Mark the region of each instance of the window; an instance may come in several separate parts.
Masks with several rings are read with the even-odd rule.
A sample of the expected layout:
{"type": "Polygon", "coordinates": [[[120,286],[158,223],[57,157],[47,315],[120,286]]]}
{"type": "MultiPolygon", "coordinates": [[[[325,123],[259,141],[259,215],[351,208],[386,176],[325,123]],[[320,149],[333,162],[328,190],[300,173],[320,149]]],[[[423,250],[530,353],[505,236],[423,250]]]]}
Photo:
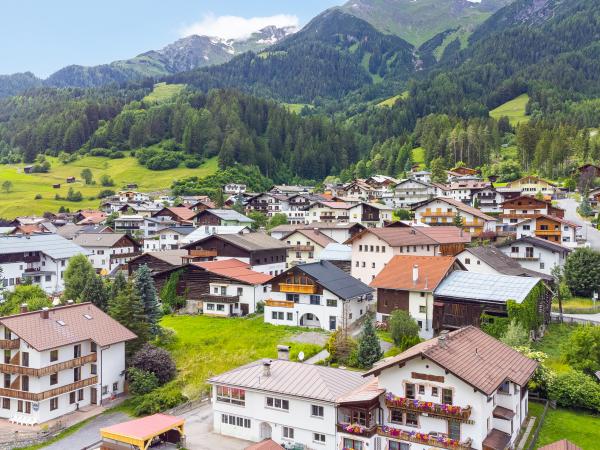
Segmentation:
{"type": "Polygon", "coordinates": [[[424,305],[420,305],[419,308],[419,313],[424,313],[422,314],[426,313],[426,306],[424,305]]]}
{"type": "Polygon", "coordinates": [[[451,389],[442,389],[442,403],[451,405],[453,402],[453,393],[451,389]]]}
{"type": "Polygon", "coordinates": [[[322,443],[323,445],[326,441],[326,437],[325,434],[317,433],[313,433],[313,441],[317,443],[322,443]]]}
{"type": "Polygon", "coordinates": [[[78,358],[81,357],[81,346],[82,345],[78,344],[74,346],[74,358],[78,358]]]}
{"type": "Polygon", "coordinates": [[[359,440],[355,440],[348,438],[344,438],[343,441],[343,448],[350,448],[354,450],[363,450],[363,442],[359,440]]]}
{"type": "Polygon", "coordinates": [[[113,392],[117,392],[118,390],[118,382],[114,382],[112,386],[113,392]]]}
{"type": "Polygon", "coordinates": [[[470,258],[465,258],[465,265],[471,264],[470,263],[470,258]]]}
{"type": "Polygon", "coordinates": [[[294,429],[290,427],[285,427],[284,425],[283,430],[283,437],[289,439],[294,439],[294,429]]]}
{"type": "Polygon", "coordinates": [[[58,409],[58,397],[55,397],[50,399],[50,410],[52,411],[58,409]]]}
{"type": "Polygon", "coordinates": [[[406,412],[406,424],[407,426],[411,426],[418,427],[418,414],[413,412],[406,412]]]}
{"type": "Polygon", "coordinates": [[[21,365],[25,367],[29,367],[29,353],[27,352],[22,352],[21,355],[21,365]]]}
{"type": "Polygon", "coordinates": [[[50,362],[54,362],[58,360],[58,350],[52,350],[50,353],[50,362]]]}
{"type": "Polygon", "coordinates": [[[206,305],[206,309],[212,311],[214,311],[215,307],[215,305],[211,303],[207,303],[206,305]]]}
{"type": "Polygon", "coordinates": [[[415,385],[410,383],[407,383],[405,387],[405,393],[407,398],[414,399],[415,397],[415,385]]]}
{"type": "Polygon", "coordinates": [[[388,450],[410,450],[410,444],[404,442],[400,442],[388,440],[389,443],[388,450]]]}
{"type": "Polygon", "coordinates": [[[245,391],[241,389],[236,388],[232,388],[224,386],[217,386],[217,402],[236,404],[235,405],[245,406],[245,391]]]}
{"type": "Polygon", "coordinates": [[[225,310],[225,305],[223,304],[219,304],[215,305],[217,306],[217,311],[221,311],[221,312],[225,310]]]}
{"type": "Polygon", "coordinates": [[[448,420],[448,436],[452,439],[456,439],[454,440],[460,441],[460,422],[452,420],[448,420]]]}
{"type": "Polygon", "coordinates": [[[21,378],[21,390],[27,392],[29,391],[29,376],[25,375],[24,374],[21,378]]]}
{"type": "Polygon", "coordinates": [[[108,385],[103,385],[102,388],[102,394],[103,396],[108,394],[108,385]]]}
{"type": "Polygon", "coordinates": [[[96,353],[97,351],[97,344],[95,342],[91,342],[90,345],[90,352],[92,353],[96,353]]]}
{"type": "Polygon", "coordinates": [[[77,392],[77,397],[78,401],[83,401],[84,399],[84,391],[83,389],[79,389],[77,392]]]}
{"type": "Polygon", "coordinates": [[[50,385],[54,385],[58,383],[58,373],[55,373],[50,375],[50,385]]]}
{"type": "Polygon", "coordinates": [[[335,299],[327,299],[327,306],[330,307],[337,307],[337,300],[335,299]]]}
{"type": "Polygon", "coordinates": [[[237,289],[237,294],[238,296],[242,296],[243,294],[243,288],[239,287],[237,289]]]}
{"type": "Polygon", "coordinates": [[[324,408],[323,406],[315,405],[311,405],[311,416],[316,417],[324,417],[324,408]]]}
{"type": "Polygon", "coordinates": [[[437,387],[432,387],[432,391],[431,395],[435,397],[437,397],[439,395],[439,391],[437,387]]]}
{"type": "Polygon", "coordinates": [[[285,410],[285,411],[289,411],[289,402],[288,400],[272,397],[267,397],[266,400],[266,406],[270,408],[285,410]]]}
{"type": "Polygon", "coordinates": [[[9,374],[4,374],[4,381],[3,379],[4,388],[10,388],[11,380],[11,375],[9,374]]]}
{"type": "Polygon", "coordinates": [[[76,382],[81,380],[81,367],[75,367],[73,370],[73,381],[76,382]]]}
{"type": "Polygon", "coordinates": [[[420,395],[424,395],[425,393],[425,386],[423,385],[418,385],[418,391],[420,395]]]}
{"type": "Polygon", "coordinates": [[[2,401],[2,408],[5,409],[10,409],[11,405],[10,404],[10,399],[8,398],[3,398],[2,401]]]}
{"type": "Polygon", "coordinates": [[[506,394],[510,393],[510,388],[509,381],[504,381],[499,388],[499,392],[502,393],[506,394]]]}
{"type": "Polygon", "coordinates": [[[4,362],[5,364],[9,364],[10,363],[11,355],[11,351],[9,350],[4,350],[4,362]]]}
{"type": "Polygon", "coordinates": [[[76,392],[74,391],[69,393],[69,404],[74,404],[76,401],[76,392]]]}
{"type": "Polygon", "coordinates": [[[399,424],[403,424],[404,423],[403,418],[403,414],[402,410],[396,409],[391,409],[391,422],[399,424]]]}
{"type": "Polygon", "coordinates": [[[534,248],[532,247],[526,247],[525,250],[525,256],[528,258],[533,258],[534,256],[534,248]]]}
{"type": "Polygon", "coordinates": [[[310,304],[313,305],[320,305],[321,303],[321,299],[320,295],[310,295],[310,304]]]}
{"type": "Polygon", "coordinates": [[[530,229],[530,225],[523,225],[523,227],[522,227],[524,231],[529,231],[530,229]]]}
{"type": "Polygon", "coordinates": [[[288,293],[287,295],[286,293],[286,300],[288,301],[292,301],[296,303],[300,302],[299,301],[299,294],[292,294],[288,293]]]}

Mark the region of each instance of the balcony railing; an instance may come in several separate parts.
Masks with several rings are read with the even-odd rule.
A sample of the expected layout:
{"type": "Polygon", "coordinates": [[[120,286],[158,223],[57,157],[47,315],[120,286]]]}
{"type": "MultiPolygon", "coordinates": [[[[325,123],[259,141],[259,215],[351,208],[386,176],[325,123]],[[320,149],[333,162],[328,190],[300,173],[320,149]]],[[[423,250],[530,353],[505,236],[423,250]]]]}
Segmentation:
{"type": "Polygon", "coordinates": [[[14,349],[18,349],[20,346],[20,340],[18,339],[1,339],[0,342],[0,349],[5,350],[14,349]]]}
{"type": "Polygon", "coordinates": [[[337,428],[338,432],[356,435],[358,436],[369,437],[369,438],[376,434],[378,429],[379,424],[374,424],[370,426],[365,426],[358,424],[354,424],[338,423],[337,428]]]}
{"type": "Polygon", "coordinates": [[[385,403],[387,407],[403,409],[416,412],[462,420],[468,420],[472,410],[470,406],[464,407],[446,404],[441,404],[396,396],[388,392],[385,398],[385,403]]]}
{"type": "Polygon", "coordinates": [[[439,211],[441,212],[431,211],[426,211],[419,214],[423,217],[455,217],[457,213],[453,212],[445,212],[439,211]]]}
{"type": "Polygon", "coordinates": [[[379,435],[390,438],[400,440],[427,445],[437,448],[442,448],[458,450],[470,450],[472,441],[470,438],[468,440],[461,442],[443,435],[435,435],[413,431],[407,431],[387,426],[381,426],[377,431],[379,435]]]}
{"type": "Polygon", "coordinates": [[[463,226],[468,227],[483,227],[484,223],[482,222],[474,222],[464,221],[463,224],[463,226]]]}
{"type": "Polygon", "coordinates": [[[540,230],[536,229],[535,232],[536,236],[560,236],[561,234],[561,230],[540,230]]]}
{"type": "Polygon", "coordinates": [[[89,386],[97,384],[98,379],[97,375],[89,378],[72,383],[46,391],[38,393],[29,392],[4,388],[0,388],[0,396],[14,398],[31,401],[40,401],[89,386]]]}
{"type": "Polygon", "coordinates": [[[277,300],[276,300],[269,299],[265,301],[265,305],[271,307],[277,307],[294,308],[295,304],[293,301],[277,300]]]}
{"type": "Polygon", "coordinates": [[[297,245],[290,247],[291,252],[292,251],[299,252],[314,252],[314,246],[310,245],[297,245]]]}
{"type": "Polygon", "coordinates": [[[0,364],[0,372],[32,376],[43,376],[59,372],[60,371],[81,366],[88,363],[97,362],[97,356],[96,352],[91,354],[41,368],[33,368],[9,364],[0,364]]]}
{"type": "Polygon", "coordinates": [[[279,288],[280,292],[294,293],[313,294],[317,292],[317,286],[315,285],[296,284],[280,283],[279,288]]]}
{"type": "Polygon", "coordinates": [[[141,252],[131,252],[127,253],[121,253],[111,254],[110,257],[111,261],[113,259],[132,258],[136,257],[142,254],[141,252]]]}
{"type": "Polygon", "coordinates": [[[40,260],[41,259],[39,254],[37,255],[33,255],[25,256],[23,257],[23,261],[26,263],[30,263],[39,262],[40,260]]]}
{"type": "Polygon", "coordinates": [[[196,257],[216,257],[217,255],[217,251],[215,250],[205,250],[199,249],[197,250],[189,250],[189,256],[196,257]]]}
{"type": "Polygon", "coordinates": [[[222,295],[214,294],[205,294],[200,296],[200,300],[204,302],[227,303],[239,303],[239,296],[222,295]]]}
{"type": "Polygon", "coordinates": [[[527,261],[535,261],[540,259],[539,256],[511,256],[513,259],[527,261]]]}

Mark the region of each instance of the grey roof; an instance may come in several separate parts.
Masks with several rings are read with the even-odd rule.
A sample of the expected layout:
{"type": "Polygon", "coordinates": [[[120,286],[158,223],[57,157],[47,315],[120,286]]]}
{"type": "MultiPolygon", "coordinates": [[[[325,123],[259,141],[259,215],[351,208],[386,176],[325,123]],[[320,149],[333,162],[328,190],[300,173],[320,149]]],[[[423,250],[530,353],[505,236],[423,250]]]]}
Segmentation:
{"type": "Polygon", "coordinates": [[[331,261],[351,261],[352,255],[352,249],[350,245],[348,245],[337,243],[329,243],[320,254],[319,257],[320,260],[331,261]]]}
{"type": "Polygon", "coordinates": [[[112,247],[121,239],[127,235],[124,233],[81,233],[76,236],[73,240],[74,243],[80,246],[85,247],[112,247]]]}
{"type": "Polygon", "coordinates": [[[464,271],[454,271],[447,277],[442,282],[434,292],[434,296],[439,297],[446,297],[469,300],[475,300],[505,303],[509,300],[513,300],[520,303],[524,300],[532,289],[541,281],[540,278],[477,273],[464,271]]]}
{"type": "Polygon", "coordinates": [[[187,236],[196,230],[196,228],[191,226],[187,227],[175,226],[171,226],[163,228],[159,231],[169,230],[173,231],[179,234],[187,236]]]}
{"type": "Polygon", "coordinates": [[[221,384],[248,389],[253,389],[272,393],[319,400],[334,403],[341,397],[351,392],[372,379],[365,380],[361,372],[281,360],[259,360],[213,377],[207,381],[212,384],[221,384]],[[270,362],[270,376],[263,376],[263,362],[270,362]]]}
{"type": "Polygon", "coordinates": [[[374,289],[363,283],[346,272],[340,269],[328,261],[320,261],[320,262],[298,265],[293,267],[302,271],[315,280],[316,282],[342,299],[348,299],[372,293],[374,289]]]}
{"type": "Polygon", "coordinates": [[[8,236],[0,237],[0,254],[7,254],[39,251],[47,255],[53,259],[64,259],[69,258],[78,254],[89,254],[89,252],[75,243],[56,234],[33,234],[28,236],[8,236]]]}
{"type": "Polygon", "coordinates": [[[7,227],[0,227],[0,235],[8,234],[12,232],[17,228],[13,226],[9,226],[7,227]]]}
{"type": "Polygon", "coordinates": [[[480,246],[478,247],[474,247],[466,248],[465,251],[470,253],[483,261],[498,272],[505,275],[520,276],[536,277],[548,280],[553,280],[552,276],[548,275],[528,269],[522,267],[517,261],[496,248],[487,246],[480,246]]]}
{"type": "Polygon", "coordinates": [[[188,251],[183,249],[174,249],[172,250],[164,250],[153,252],[147,252],[140,256],[135,258],[136,259],[140,258],[141,256],[148,255],[165,262],[174,266],[182,266],[182,257],[188,256],[188,251]]]}
{"type": "Polygon", "coordinates": [[[497,246],[500,248],[510,246],[515,243],[525,242],[530,244],[536,246],[555,252],[568,253],[572,250],[568,248],[556,243],[543,239],[535,237],[528,236],[524,236],[514,241],[509,241],[497,246]]]}
{"type": "Polygon", "coordinates": [[[254,221],[246,216],[232,209],[209,209],[205,211],[215,215],[223,220],[232,221],[236,221],[246,223],[253,223],[254,221]]]}
{"type": "Polygon", "coordinates": [[[255,251],[273,249],[282,249],[288,247],[286,243],[260,232],[254,232],[256,233],[238,234],[218,234],[212,235],[187,245],[183,248],[190,246],[197,243],[200,243],[208,239],[214,238],[218,238],[247,251],[255,251]]]}
{"type": "Polygon", "coordinates": [[[316,228],[321,229],[350,229],[354,227],[363,229],[366,227],[359,223],[341,222],[313,222],[309,224],[287,224],[279,225],[271,229],[270,232],[289,232],[294,231],[300,229],[312,229],[316,228]]]}
{"type": "Polygon", "coordinates": [[[62,226],[57,228],[57,234],[67,239],[72,239],[78,235],[84,233],[100,233],[109,228],[111,228],[106,225],[77,225],[73,223],[67,223],[62,226]]]}

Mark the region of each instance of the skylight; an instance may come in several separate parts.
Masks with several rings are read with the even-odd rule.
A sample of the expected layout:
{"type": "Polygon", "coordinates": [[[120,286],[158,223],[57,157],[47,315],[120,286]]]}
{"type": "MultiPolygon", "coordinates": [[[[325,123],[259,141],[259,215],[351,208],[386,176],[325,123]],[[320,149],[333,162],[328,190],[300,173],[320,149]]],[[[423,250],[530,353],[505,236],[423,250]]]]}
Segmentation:
{"type": "Polygon", "coordinates": [[[64,321],[60,320],[55,321],[61,326],[65,326],[66,325],[64,321]]]}
{"type": "Polygon", "coordinates": [[[92,316],[88,314],[85,314],[82,316],[88,320],[92,320],[92,316]]]}

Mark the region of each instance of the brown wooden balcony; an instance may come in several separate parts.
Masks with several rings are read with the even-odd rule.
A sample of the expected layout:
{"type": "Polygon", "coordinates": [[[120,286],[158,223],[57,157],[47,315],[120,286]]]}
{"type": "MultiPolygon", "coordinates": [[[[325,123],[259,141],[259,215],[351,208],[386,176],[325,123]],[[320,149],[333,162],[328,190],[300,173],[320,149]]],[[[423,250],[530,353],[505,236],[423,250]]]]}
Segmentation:
{"type": "Polygon", "coordinates": [[[275,300],[269,299],[265,301],[265,305],[271,307],[277,307],[294,308],[295,303],[293,301],[279,300],[275,300]]]}
{"type": "Polygon", "coordinates": [[[434,211],[426,211],[419,214],[423,217],[449,217],[453,218],[456,216],[456,212],[446,212],[438,211],[440,212],[434,211]]]}
{"type": "Polygon", "coordinates": [[[23,262],[28,263],[40,262],[40,258],[41,259],[39,254],[37,254],[35,255],[24,256],[23,258],[23,262]]]}
{"type": "Polygon", "coordinates": [[[33,368],[10,364],[0,364],[0,372],[5,373],[25,375],[38,377],[56,373],[63,370],[81,366],[88,363],[92,363],[97,361],[97,353],[93,353],[88,355],[40,368],[33,368]]]}
{"type": "Polygon", "coordinates": [[[378,429],[378,424],[374,424],[369,427],[365,426],[354,424],[337,423],[337,432],[355,435],[369,438],[376,434],[378,429]]]}
{"type": "Polygon", "coordinates": [[[279,288],[280,292],[293,293],[313,294],[317,292],[317,285],[301,284],[296,284],[280,283],[279,288]]]}
{"type": "Polygon", "coordinates": [[[98,379],[97,375],[89,378],[72,383],[42,392],[38,393],[29,392],[4,388],[0,388],[0,396],[30,401],[40,401],[76,390],[92,385],[97,384],[98,379]]]}
{"type": "Polygon", "coordinates": [[[14,349],[18,349],[20,346],[20,340],[18,339],[0,339],[0,349],[5,350],[14,349]]]}
{"type": "Polygon", "coordinates": [[[556,236],[560,237],[561,233],[561,231],[560,229],[554,230],[540,230],[536,229],[535,231],[535,235],[538,236],[556,236]]]}
{"type": "Polygon", "coordinates": [[[225,303],[230,304],[235,303],[239,303],[239,296],[222,295],[214,294],[205,294],[200,296],[200,300],[204,302],[225,303]]]}
{"type": "Polygon", "coordinates": [[[314,246],[310,245],[295,245],[291,247],[290,248],[291,251],[300,252],[314,252],[314,246]]]}
{"type": "Polygon", "coordinates": [[[217,255],[217,250],[210,250],[196,249],[193,249],[189,250],[189,256],[194,257],[201,257],[205,258],[210,257],[216,257],[217,255]]]}
{"type": "Polygon", "coordinates": [[[138,256],[142,254],[141,252],[130,252],[128,253],[123,253],[111,254],[110,257],[111,260],[116,259],[129,258],[133,258],[138,256]]]}
{"type": "Polygon", "coordinates": [[[471,450],[471,446],[472,442],[470,438],[468,440],[460,442],[443,435],[438,435],[416,432],[417,431],[411,432],[400,429],[387,426],[382,426],[378,428],[377,433],[381,436],[404,441],[427,445],[436,448],[442,448],[458,450],[471,450]]]}
{"type": "Polygon", "coordinates": [[[409,411],[458,420],[467,421],[470,417],[472,410],[471,406],[463,407],[452,405],[421,401],[404,397],[398,397],[388,393],[385,399],[385,403],[388,408],[392,408],[401,409],[409,411]]]}

